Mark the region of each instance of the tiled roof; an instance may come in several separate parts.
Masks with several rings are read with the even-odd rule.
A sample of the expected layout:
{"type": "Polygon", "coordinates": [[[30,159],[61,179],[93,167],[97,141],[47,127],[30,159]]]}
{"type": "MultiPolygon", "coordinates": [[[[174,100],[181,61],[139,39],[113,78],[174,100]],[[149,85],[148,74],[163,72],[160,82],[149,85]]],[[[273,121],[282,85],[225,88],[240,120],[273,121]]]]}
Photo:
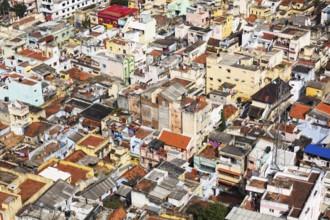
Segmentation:
{"type": "Polygon", "coordinates": [[[91,135],[89,136],[81,142],[80,141],[79,145],[84,146],[88,146],[97,147],[101,145],[99,144],[102,144],[106,139],[104,137],[100,136],[91,135]]]}
{"type": "Polygon", "coordinates": [[[224,115],[225,119],[228,119],[229,118],[236,113],[238,109],[234,106],[230,104],[229,105],[225,105],[223,109],[224,113],[224,115]]]}
{"type": "Polygon", "coordinates": [[[290,111],[289,116],[292,118],[300,119],[304,120],[306,115],[311,109],[311,107],[298,103],[295,103],[292,107],[290,111]]]}
{"type": "Polygon", "coordinates": [[[132,168],[126,171],[121,177],[122,178],[128,179],[126,180],[128,181],[138,178],[142,178],[148,173],[139,165],[137,165],[132,168]]]}
{"type": "Polygon", "coordinates": [[[320,111],[329,115],[330,115],[330,105],[325,104],[321,102],[322,103],[319,103],[316,107],[316,109],[320,111]]]}
{"type": "Polygon", "coordinates": [[[291,135],[294,131],[296,127],[294,127],[296,126],[292,124],[288,125],[281,123],[279,126],[279,130],[282,131],[289,133],[291,133],[291,135]]]}
{"type": "Polygon", "coordinates": [[[163,130],[160,135],[158,139],[164,142],[166,145],[186,150],[191,140],[191,137],[190,137],[180,134],[165,130],[163,130]]]}
{"type": "Polygon", "coordinates": [[[31,179],[27,179],[19,185],[20,191],[18,194],[21,196],[22,202],[29,200],[32,196],[38,192],[42,187],[46,185],[45,183],[41,182],[31,179]]]}
{"type": "Polygon", "coordinates": [[[34,122],[30,124],[26,129],[24,135],[30,137],[34,137],[38,135],[46,130],[51,127],[51,125],[47,123],[41,122],[34,122]]]}
{"type": "Polygon", "coordinates": [[[113,213],[108,216],[108,220],[122,220],[126,218],[126,212],[123,208],[119,208],[117,209],[113,212],[113,213]]]}
{"type": "Polygon", "coordinates": [[[278,101],[279,98],[278,94],[281,89],[282,96],[283,95],[287,95],[285,94],[289,93],[292,88],[288,83],[284,81],[279,78],[277,78],[262,88],[250,97],[255,101],[258,101],[264,103],[273,104],[278,101]]]}
{"type": "Polygon", "coordinates": [[[67,161],[74,163],[76,163],[80,160],[84,158],[87,154],[81,150],[76,150],[78,151],[75,151],[65,158],[64,160],[67,161]]]}
{"type": "Polygon", "coordinates": [[[94,76],[75,67],[73,68],[72,68],[64,72],[70,75],[70,77],[76,80],[83,81],[85,81],[89,79],[94,78],[94,76]]]}

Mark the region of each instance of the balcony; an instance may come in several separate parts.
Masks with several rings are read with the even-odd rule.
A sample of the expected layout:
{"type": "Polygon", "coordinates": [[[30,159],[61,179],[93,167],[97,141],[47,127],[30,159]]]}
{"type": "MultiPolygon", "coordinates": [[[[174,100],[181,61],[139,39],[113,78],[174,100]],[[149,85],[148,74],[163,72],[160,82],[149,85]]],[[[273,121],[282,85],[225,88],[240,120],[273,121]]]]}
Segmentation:
{"type": "Polygon", "coordinates": [[[40,2],[44,5],[53,5],[53,2],[50,0],[43,0],[40,2]]]}
{"type": "Polygon", "coordinates": [[[231,173],[235,175],[241,175],[244,171],[242,166],[238,164],[235,164],[222,161],[219,161],[219,163],[217,167],[217,171],[218,170],[225,172],[231,173]]]}
{"type": "Polygon", "coordinates": [[[283,42],[280,41],[277,41],[275,44],[276,47],[281,48],[287,50],[289,49],[289,43],[285,42],[281,41],[283,42]]]}

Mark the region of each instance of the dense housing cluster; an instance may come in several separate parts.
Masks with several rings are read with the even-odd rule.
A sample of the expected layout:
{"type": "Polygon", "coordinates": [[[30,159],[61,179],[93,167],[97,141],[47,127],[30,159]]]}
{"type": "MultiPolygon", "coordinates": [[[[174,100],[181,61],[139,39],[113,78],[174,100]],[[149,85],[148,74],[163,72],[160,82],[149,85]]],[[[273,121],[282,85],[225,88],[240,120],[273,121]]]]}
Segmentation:
{"type": "Polygon", "coordinates": [[[330,0],[78,0],[1,0],[0,6],[0,220],[65,220],[126,220],[202,219],[209,220],[272,219],[305,220],[330,219],[330,0]]]}

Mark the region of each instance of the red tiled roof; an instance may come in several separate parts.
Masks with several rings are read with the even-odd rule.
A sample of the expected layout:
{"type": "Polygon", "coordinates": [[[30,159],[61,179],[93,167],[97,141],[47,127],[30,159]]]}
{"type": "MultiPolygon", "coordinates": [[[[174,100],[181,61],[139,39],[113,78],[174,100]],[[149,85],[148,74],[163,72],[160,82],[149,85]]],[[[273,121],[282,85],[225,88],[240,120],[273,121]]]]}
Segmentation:
{"type": "Polygon", "coordinates": [[[248,22],[255,22],[257,18],[258,17],[254,15],[250,15],[250,16],[244,19],[248,22]]]}
{"type": "Polygon", "coordinates": [[[94,76],[93,75],[86,72],[82,71],[79,69],[75,67],[73,68],[72,68],[64,72],[70,75],[70,77],[76,80],[83,81],[85,81],[91,78],[92,78],[96,77],[94,76]]]}
{"type": "Polygon", "coordinates": [[[30,137],[34,137],[38,135],[46,130],[51,127],[51,125],[47,123],[41,122],[34,122],[30,124],[26,129],[24,135],[30,137]]]}
{"type": "Polygon", "coordinates": [[[186,150],[191,140],[191,137],[190,137],[180,134],[165,130],[163,130],[160,135],[158,139],[164,142],[166,145],[186,150]]]}
{"type": "Polygon", "coordinates": [[[56,113],[60,110],[62,106],[61,103],[64,99],[65,98],[59,98],[55,100],[50,104],[43,109],[45,109],[46,117],[47,118],[52,115],[56,113]]]}
{"type": "Polygon", "coordinates": [[[281,123],[279,126],[279,130],[282,131],[289,133],[291,133],[291,135],[294,131],[295,127],[296,126],[292,124],[288,125],[281,123]]]}
{"type": "Polygon", "coordinates": [[[35,16],[32,16],[25,18],[18,21],[12,24],[15,25],[20,26],[33,21],[35,20],[35,16]]]}
{"type": "Polygon", "coordinates": [[[43,56],[41,52],[36,52],[32,50],[24,49],[26,50],[23,50],[19,53],[20,55],[28,57],[42,61],[44,61],[50,58],[43,56]]]}
{"type": "Polygon", "coordinates": [[[31,197],[39,191],[42,187],[46,185],[45,183],[30,179],[26,179],[24,182],[19,185],[20,191],[18,194],[21,196],[22,202],[24,202],[31,198],[31,197]]]}
{"type": "Polygon", "coordinates": [[[329,115],[330,115],[330,105],[325,104],[325,103],[322,102],[320,103],[316,106],[316,109],[325,113],[329,115]]]}
{"type": "Polygon", "coordinates": [[[75,185],[78,181],[82,180],[86,180],[87,177],[86,176],[88,172],[88,170],[84,169],[68,164],[58,163],[53,162],[48,165],[50,166],[44,167],[44,169],[39,171],[39,173],[41,172],[48,167],[54,167],[59,170],[65,172],[70,173],[71,177],[71,181],[70,183],[71,185],[75,185]],[[56,163],[56,168],[55,166],[56,163]]]}
{"type": "Polygon", "coordinates": [[[311,107],[298,103],[295,103],[292,107],[290,111],[289,116],[292,118],[300,119],[304,120],[306,115],[311,109],[311,107]]]}
{"type": "Polygon", "coordinates": [[[205,64],[206,62],[206,58],[211,54],[204,53],[203,54],[195,58],[192,62],[198,63],[201,64],[205,64]]]}
{"type": "Polygon", "coordinates": [[[104,137],[100,136],[97,136],[91,135],[89,136],[80,143],[79,145],[84,146],[90,146],[95,148],[99,146],[100,146],[100,144],[106,140],[104,137]]]}
{"type": "Polygon", "coordinates": [[[123,208],[119,208],[117,209],[113,212],[113,213],[108,216],[108,220],[122,220],[126,218],[126,212],[123,208]]]}
{"type": "Polygon", "coordinates": [[[137,165],[132,168],[126,171],[121,177],[127,179],[127,181],[134,180],[132,179],[138,178],[142,178],[148,173],[139,165],[137,165]]]}
{"type": "Polygon", "coordinates": [[[159,56],[159,55],[163,54],[163,52],[158,50],[154,50],[149,53],[149,54],[154,57],[154,58],[159,56]]]}
{"type": "Polygon", "coordinates": [[[262,38],[267,40],[271,40],[275,38],[276,38],[276,36],[272,34],[267,33],[263,33],[263,37],[262,38]]]}
{"type": "Polygon", "coordinates": [[[131,14],[137,13],[138,11],[138,9],[134,8],[130,8],[118,5],[113,5],[109,7],[98,12],[98,17],[109,16],[119,18],[121,18],[131,14]]]}
{"type": "Polygon", "coordinates": [[[74,163],[76,163],[80,160],[84,158],[87,154],[83,151],[82,150],[79,150],[75,151],[65,158],[64,160],[67,161],[74,163]]]}
{"type": "Polygon", "coordinates": [[[228,119],[237,112],[238,109],[234,106],[230,104],[229,105],[225,105],[223,109],[224,113],[225,120],[226,119],[228,119]]]}

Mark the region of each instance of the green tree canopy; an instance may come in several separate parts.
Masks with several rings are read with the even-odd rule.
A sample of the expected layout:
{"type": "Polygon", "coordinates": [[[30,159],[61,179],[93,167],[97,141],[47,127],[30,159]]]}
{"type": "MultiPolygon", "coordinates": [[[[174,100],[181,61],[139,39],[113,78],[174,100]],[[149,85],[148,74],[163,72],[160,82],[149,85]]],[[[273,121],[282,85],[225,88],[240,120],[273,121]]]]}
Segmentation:
{"type": "Polygon", "coordinates": [[[110,5],[115,5],[128,6],[128,0],[110,0],[110,5]]]}
{"type": "Polygon", "coordinates": [[[25,14],[27,10],[27,6],[23,3],[19,3],[15,5],[14,6],[12,9],[16,14],[17,16],[21,18],[24,17],[25,14]]]}
{"type": "Polygon", "coordinates": [[[222,109],[221,114],[220,124],[217,130],[221,131],[221,132],[225,130],[226,126],[226,120],[224,115],[224,111],[222,109]]]}
{"type": "Polygon", "coordinates": [[[224,220],[226,215],[227,215],[228,211],[227,207],[219,203],[211,203],[209,207],[201,206],[200,206],[193,210],[193,214],[194,220],[224,220]]]}
{"type": "Polygon", "coordinates": [[[5,14],[9,14],[8,13],[10,9],[10,5],[8,0],[3,0],[0,4],[0,10],[3,15],[5,14]]]}

